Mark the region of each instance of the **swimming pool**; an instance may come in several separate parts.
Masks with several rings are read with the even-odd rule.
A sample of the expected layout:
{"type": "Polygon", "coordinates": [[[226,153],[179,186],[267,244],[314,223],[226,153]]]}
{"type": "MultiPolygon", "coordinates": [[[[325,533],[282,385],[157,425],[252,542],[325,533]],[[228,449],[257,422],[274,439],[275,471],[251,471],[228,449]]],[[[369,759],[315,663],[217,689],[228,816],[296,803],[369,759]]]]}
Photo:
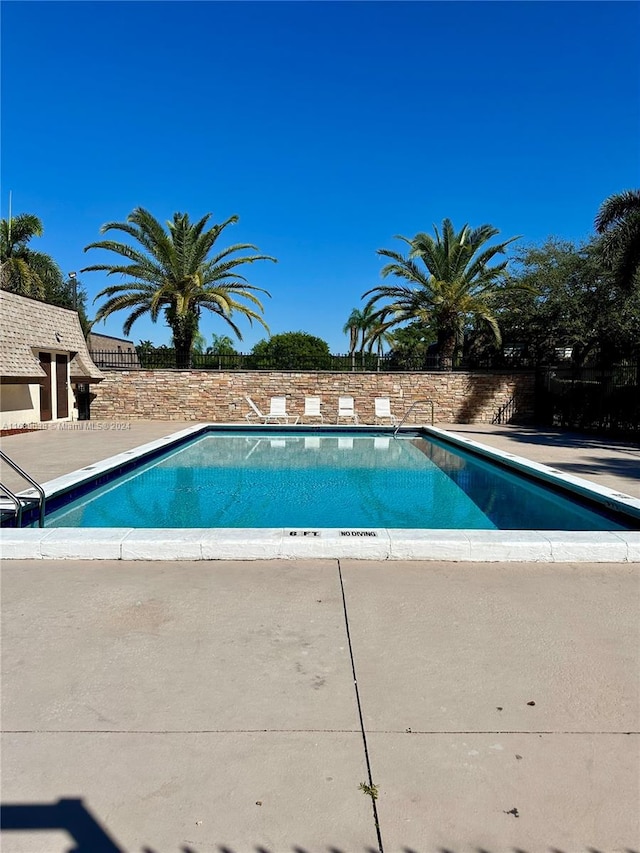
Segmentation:
{"type": "Polygon", "coordinates": [[[278,527],[357,528],[620,530],[630,527],[608,513],[464,451],[447,446],[442,440],[416,435],[394,437],[367,432],[351,433],[330,430],[300,434],[272,429],[267,435],[232,431],[207,432],[47,515],[47,527],[216,528],[274,528],[278,527]]]}
{"type": "Polygon", "coordinates": [[[404,430],[394,439],[389,430],[365,428],[229,427],[207,425],[194,427],[45,484],[48,503],[47,526],[44,530],[3,531],[5,556],[42,556],[194,559],[317,556],[441,559],[548,559],[571,558],[624,560],[637,558],[640,501],[477,444],[434,428],[404,430]]]}

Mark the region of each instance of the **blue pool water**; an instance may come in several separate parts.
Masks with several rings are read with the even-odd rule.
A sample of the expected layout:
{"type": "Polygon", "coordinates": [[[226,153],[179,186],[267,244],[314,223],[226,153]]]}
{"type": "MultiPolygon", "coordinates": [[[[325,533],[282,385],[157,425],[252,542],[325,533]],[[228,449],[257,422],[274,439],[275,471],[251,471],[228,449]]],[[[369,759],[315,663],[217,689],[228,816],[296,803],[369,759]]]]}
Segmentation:
{"type": "Polygon", "coordinates": [[[341,432],[293,434],[268,431],[264,433],[211,432],[103,486],[47,516],[47,527],[229,528],[302,527],[324,528],[355,527],[451,529],[623,530],[629,528],[591,507],[465,451],[455,450],[437,439],[341,432]]]}

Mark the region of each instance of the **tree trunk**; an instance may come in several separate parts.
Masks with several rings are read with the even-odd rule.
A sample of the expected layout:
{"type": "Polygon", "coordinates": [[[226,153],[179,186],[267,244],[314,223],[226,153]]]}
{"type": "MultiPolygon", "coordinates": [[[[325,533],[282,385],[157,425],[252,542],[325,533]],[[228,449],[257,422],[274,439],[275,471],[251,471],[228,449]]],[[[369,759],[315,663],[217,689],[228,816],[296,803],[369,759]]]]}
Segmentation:
{"type": "Polygon", "coordinates": [[[442,336],[440,347],[440,365],[441,369],[449,371],[453,370],[453,365],[456,343],[456,335],[449,333],[442,336]]]}
{"type": "Polygon", "coordinates": [[[179,315],[171,309],[168,309],[166,314],[168,323],[172,331],[176,357],[176,367],[180,369],[187,369],[191,367],[191,356],[194,338],[198,330],[198,318],[197,314],[190,312],[183,315],[179,315]]]}
{"type": "Polygon", "coordinates": [[[182,341],[178,342],[174,337],[175,343],[176,367],[182,369],[187,369],[191,367],[191,346],[189,341],[189,343],[182,341]]]}

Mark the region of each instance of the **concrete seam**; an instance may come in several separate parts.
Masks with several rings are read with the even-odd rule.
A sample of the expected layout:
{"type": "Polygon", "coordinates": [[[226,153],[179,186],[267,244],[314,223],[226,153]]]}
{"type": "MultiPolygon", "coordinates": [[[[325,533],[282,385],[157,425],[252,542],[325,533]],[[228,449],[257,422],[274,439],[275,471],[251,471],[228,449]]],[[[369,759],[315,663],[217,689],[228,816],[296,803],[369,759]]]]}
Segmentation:
{"type": "MultiPolygon", "coordinates": [[[[371,790],[375,792],[375,786],[373,780],[367,738],[364,723],[354,658],[348,617],[348,613],[340,560],[337,560],[337,565],[341,591],[347,639],[351,664],[355,695],[361,732],[363,741],[364,753],[368,777],[368,784],[371,790]]],[[[383,843],[376,802],[376,797],[372,794],[371,799],[374,822],[379,849],[379,853],[384,853],[383,843]]]]}
{"type": "MultiPolygon", "coordinates": [[[[74,729],[70,730],[50,729],[29,729],[23,730],[3,729],[2,734],[155,734],[162,735],[185,734],[252,734],[325,733],[329,734],[340,733],[351,734],[362,733],[362,729],[214,729],[154,730],[102,729],[74,729]]],[[[524,735],[584,735],[588,736],[599,735],[624,736],[640,735],[640,731],[580,730],[417,730],[413,729],[408,733],[406,729],[392,730],[369,729],[370,733],[379,734],[426,735],[507,735],[511,734],[524,735]]]]}

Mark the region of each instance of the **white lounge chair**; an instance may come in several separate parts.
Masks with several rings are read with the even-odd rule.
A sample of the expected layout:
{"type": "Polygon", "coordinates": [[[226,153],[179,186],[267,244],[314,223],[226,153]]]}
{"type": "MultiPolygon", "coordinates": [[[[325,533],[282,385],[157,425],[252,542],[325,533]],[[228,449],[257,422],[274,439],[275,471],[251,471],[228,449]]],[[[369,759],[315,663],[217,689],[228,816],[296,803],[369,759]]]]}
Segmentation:
{"type": "Polygon", "coordinates": [[[303,417],[303,423],[307,423],[309,418],[319,418],[320,422],[323,423],[323,417],[321,411],[321,398],[316,396],[309,397],[305,397],[305,401],[303,417]]]}
{"type": "Polygon", "coordinates": [[[272,397],[270,400],[270,409],[268,417],[269,420],[274,420],[278,422],[281,420],[287,423],[297,424],[299,420],[299,416],[291,415],[287,413],[286,406],[287,401],[285,396],[280,397],[272,397]]]}
{"type": "Polygon", "coordinates": [[[260,410],[254,402],[249,396],[244,396],[249,406],[251,411],[246,414],[246,418],[250,423],[254,417],[256,417],[264,422],[262,423],[267,423],[267,415],[261,412],[260,410]]]}
{"type": "Polygon", "coordinates": [[[289,415],[286,410],[286,397],[272,397],[270,401],[270,409],[268,414],[263,413],[249,396],[244,395],[252,411],[246,414],[247,421],[251,421],[255,417],[261,419],[264,424],[273,423],[280,423],[280,422],[297,424],[300,417],[289,415]]]}
{"type": "Polygon", "coordinates": [[[338,411],[336,423],[337,423],[342,419],[351,419],[355,424],[359,423],[358,417],[355,411],[353,397],[347,396],[340,396],[338,402],[338,411]]]}
{"type": "Polygon", "coordinates": [[[390,400],[387,396],[383,398],[375,398],[374,402],[375,410],[375,423],[386,422],[390,423],[392,425],[397,425],[397,418],[391,413],[390,400]]]}

